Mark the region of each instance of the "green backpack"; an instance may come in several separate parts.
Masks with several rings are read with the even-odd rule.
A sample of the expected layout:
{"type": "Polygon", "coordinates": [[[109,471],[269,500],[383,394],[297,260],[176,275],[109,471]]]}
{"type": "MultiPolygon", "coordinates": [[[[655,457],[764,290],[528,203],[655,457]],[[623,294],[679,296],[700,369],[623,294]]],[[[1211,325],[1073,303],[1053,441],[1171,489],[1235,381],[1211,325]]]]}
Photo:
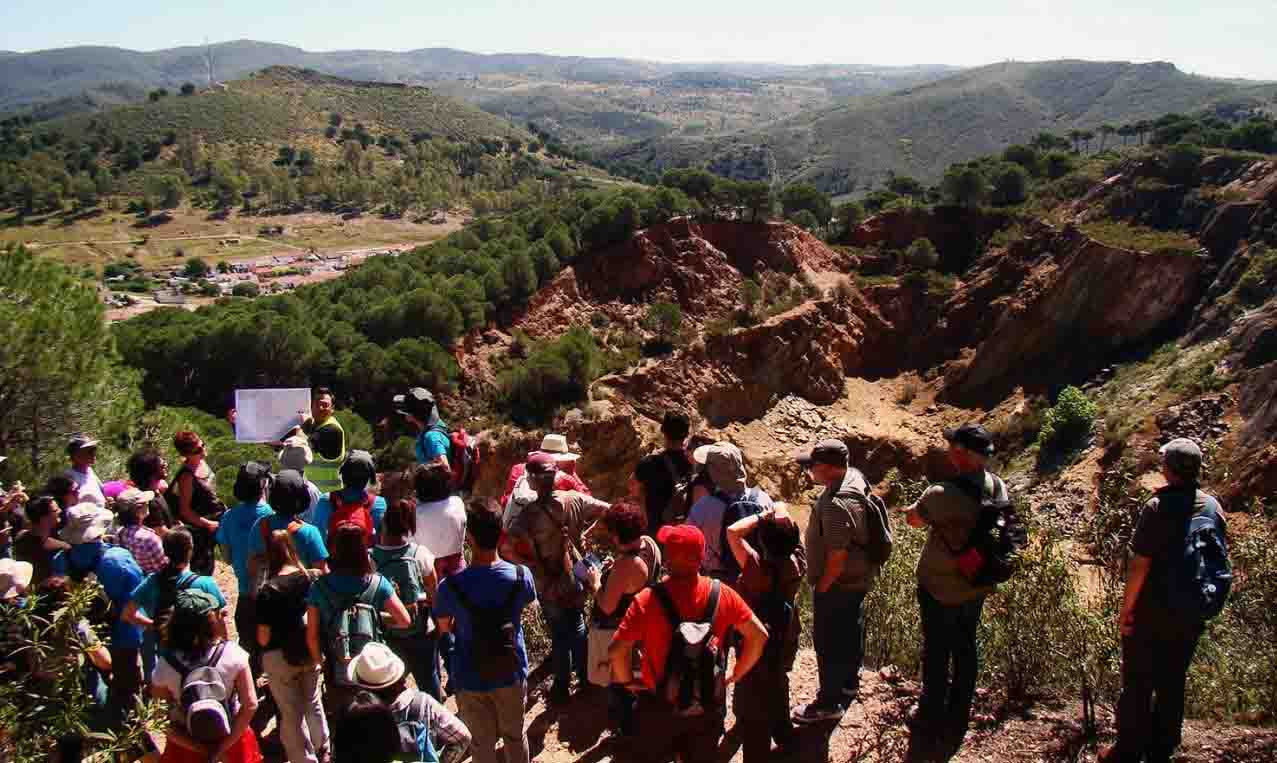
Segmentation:
{"type": "Polygon", "coordinates": [[[324,626],[325,651],[331,676],[335,684],[343,686],[351,685],[347,675],[348,665],[368,643],[384,641],[379,610],[375,605],[376,595],[382,580],[381,575],[373,575],[367,587],[358,594],[342,594],[332,590],[326,577],[321,578],[314,583],[331,611],[335,613],[324,626]]]}
{"type": "Polygon", "coordinates": [[[371,557],[378,571],[390,580],[397,594],[409,612],[411,623],[407,628],[398,628],[390,629],[390,634],[397,637],[421,634],[427,614],[420,602],[427,591],[416,558],[418,544],[409,543],[399,549],[372,548],[371,557]]]}

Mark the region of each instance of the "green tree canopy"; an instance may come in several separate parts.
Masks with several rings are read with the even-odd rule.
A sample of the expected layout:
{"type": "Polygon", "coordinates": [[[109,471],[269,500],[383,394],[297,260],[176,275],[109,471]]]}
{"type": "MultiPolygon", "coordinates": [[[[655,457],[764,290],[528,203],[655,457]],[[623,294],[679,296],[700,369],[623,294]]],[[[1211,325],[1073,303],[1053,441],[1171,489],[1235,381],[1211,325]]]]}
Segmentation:
{"type": "Polygon", "coordinates": [[[991,190],[989,182],[980,168],[972,165],[954,165],[947,170],[941,184],[941,193],[946,203],[967,207],[978,207],[987,201],[991,190]]]}
{"type": "Polygon", "coordinates": [[[800,183],[788,186],[781,192],[780,199],[783,212],[786,218],[798,222],[795,217],[799,212],[805,210],[811,213],[819,226],[827,225],[833,214],[833,207],[828,195],[821,191],[811,184],[800,183]]]}

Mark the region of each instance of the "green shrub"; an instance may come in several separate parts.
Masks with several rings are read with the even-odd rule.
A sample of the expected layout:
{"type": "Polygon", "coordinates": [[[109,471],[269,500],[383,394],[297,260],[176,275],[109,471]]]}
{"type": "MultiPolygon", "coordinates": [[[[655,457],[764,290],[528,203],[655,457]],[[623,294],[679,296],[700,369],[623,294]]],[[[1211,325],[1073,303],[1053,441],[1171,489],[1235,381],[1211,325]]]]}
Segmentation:
{"type": "Polygon", "coordinates": [[[933,243],[925,237],[916,240],[910,244],[905,254],[906,260],[911,267],[920,270],[932,270],[939,264],[939,255],[933,243]]]}
{"type": "Polygon", "coordinates": [[[593,338],[585,328],[574,327],[554,342],[533,348],[526,361],[503,373],[499,380],[502,401],[517,424],[543,424],[556,408],[586,399],[589,385],[604,369],[603,356],[593,338]]]}
{"type": "Polygon", "coordinates": [[[1266,301],[1274,294],[1274,285],[1277,285],[1277,249],[1271,249],[1261,244],[1253,245],[1248,253],[1247,267],[1235,287],[1236,293],[1243,303],[1249,306],[1258,306],[1266,301]]]}
{"type": "Polygon", "coordinates": [[[1082,391],[1070,385],[1060,392],[1055,405],[1046,413],[1038,439],[1038,443],[1042,449],[1059,451],[1080,445],[1091,432],[1097,413],[1097,406],[1082,391]]]}

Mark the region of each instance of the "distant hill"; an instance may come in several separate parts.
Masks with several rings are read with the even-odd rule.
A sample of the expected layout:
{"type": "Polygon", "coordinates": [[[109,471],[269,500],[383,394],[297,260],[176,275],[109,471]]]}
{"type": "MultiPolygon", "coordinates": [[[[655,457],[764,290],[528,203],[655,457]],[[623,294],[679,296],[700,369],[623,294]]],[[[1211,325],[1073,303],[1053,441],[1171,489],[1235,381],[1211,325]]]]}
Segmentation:
{"type": "Polygon", "coordinates": [[[407,138],[420,133],[461,141],[493,136],[526,138],[528,134],[507,122],[470,105],[434,93],[428,88],[387,83],[359,82],[292,67],[276,66],[188,97],[172,93],[156,102],[124,106],[93,115],[79,115],[61,123],[72,133],[87,131],[91,123],[95,130],[142,142],[162,138],[170,133],[197,132],[207,142],[283,143],[307,140],[322,141],[332,113],[341,115],[347,128],[361,122],[373,134],[394,133],[407,138]]]}
{"type": "Polygon", "coordinates": [[[789,66],[763,63],[673,64],[610,58],[561,57],[538,54],[478,54],[444,48],[397,52],[362,50],[315,53],[284,45],[241,40],[204,47],[186,47],[147,52],[101,47],[77,47],[0,56],[0,113],[31,110],[38,119],[99,109],[145,98],[147,90],[163,87],[174,91],[187,81],[205,88],[209,83],[206,54],[212,55],[214,80],[234,80],[273,65],[300,67],[355,80],[425,84],[517,122],[533,121],[561,140],[599,145],[659,136],[717,134],[761,125],[845,97],[887,92],[928,82],[958,70],[944,66],[789,66]],[[132,90],[123,98],[121,83],[132,90]]]}
{"type": "Polygon", "coordinates": [[[1095,129],[1106,122],[1115,125],[1178,111],[1193,111],[1225,103],[1277,101],[1277,86],[1185,75],[1169,63],[1086,62],[1069,60],[1034,63],[1004,63],[958,73],[944,79],[884,95],[853,99],[837,105],[808,111],[764,127],[711,138],[668,137],[637,142],[608,151],[607,158],[637,164],[658,171],[671,166],[706,163],[717,172],[742,179],[806,180],[836,194],[881,183],[889,171],[935,182],[950,164],[999,151],[1010,143],[1026,141],[1041,130],[1063,133],[1072,128],[1095,129]]]}

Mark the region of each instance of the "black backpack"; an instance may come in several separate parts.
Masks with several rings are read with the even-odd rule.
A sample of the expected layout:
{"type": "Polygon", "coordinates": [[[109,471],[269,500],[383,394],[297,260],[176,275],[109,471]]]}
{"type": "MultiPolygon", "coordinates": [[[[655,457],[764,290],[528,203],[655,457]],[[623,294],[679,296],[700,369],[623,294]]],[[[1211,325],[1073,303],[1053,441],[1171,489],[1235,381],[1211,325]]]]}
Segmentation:
{"type": "Polygon", "coordinates": [[[673,632],[660,696],[674,708],[676,714],[682,717],[700,716],[710,712],[723,712],[725,708],[728,648],[713,637],[713,624],[720,596],[721,581],[713,580],[706,608],[701,618],[695,621],[683,621],[664,583],[653,586],[653,595],[660,603],[671,624],[673,632]]]}
{"type": "Polygon", "coordinates": [[[483,608],[476,606],[459,583],[453,585],[459,602],[469,615],[472,623],[471,653],[472,665],[481,680],[490,683],[506,681],[518,672],[520,665],[518,652],[517,625],[512,610],[524,585],[523,567],[516,565],[517,579],[506,599],[497,607],[483,608]]]}
{"type": "Polygon", "coordinates": [[[1204,502],[1200,513],[1193,508],[1188,512],[1186,535],[1178,556],[1172,559],[1169,566],[1167,598],[1171,609],[1179,617],[1186,621],[1204,623],[1218,615],[1224,607],[1231,591],[1233,575],[1228,546],[1226,525],[1219,503],[1212,497],[1196,490],[1192,499],[1194,504],[1198,495],[1204,502]]]}
{"type": "Polygon", "coordinates": [[[959,560],[959,566],[967,575],[971,583],[978,587],[989,587],[1008,581],[1017,571],[1020,552],[1028,545],[1028,532],[1011,501],[1001,480],[989,472],[985,472],[984,484],[979,487],[961,479],[950,482],[980,504],[980,513],[966,543],[956,551],[949,549],[959,560]]]}
{"type": "MultiPolygon", "coordinates": [[[[894,539],[890,527],[887,507],[884,501],[874,493],[866,477],[857,469],[849,469],[865,482],[866,487],[862,495],[859,491],[852,491],[850,495],[862,499],[863,511],[865,517],[868,542],[862,547],[868,561],[872,565],[880,567],[886,564],[892,554],[894,539]]],[[[818,532],[823,536],[823,523],[817,521],[818,532]]]]}
{"type": "Polygon", "coordinates": [[[726,504],[720,525],[719,540],[719,555],[722,566],[722,579],[730,584],[736,581],[741,571],[739,564],[730,550],[727,538],[727,531],[730,526],[743,518],[763,513],[767,509],[760,503],[752,499],[753,489],[747,489],[740,497],[730,498],[720,493],[714,495],[726,504]]]}

